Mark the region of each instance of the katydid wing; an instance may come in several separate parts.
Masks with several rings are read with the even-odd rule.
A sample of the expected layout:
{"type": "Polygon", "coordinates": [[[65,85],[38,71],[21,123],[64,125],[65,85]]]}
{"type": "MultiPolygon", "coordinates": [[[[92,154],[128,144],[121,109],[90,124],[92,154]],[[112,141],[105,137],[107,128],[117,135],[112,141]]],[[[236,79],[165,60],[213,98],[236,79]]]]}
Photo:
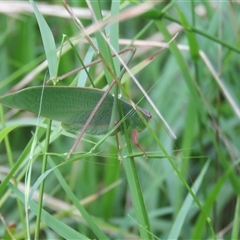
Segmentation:
{"type": "MultiPolygon", "coordinates": [[[[0,97],[0,102],[8,107],[26,110],[36,114],[40,113],[41,116],[62,122],[64,128],[75,130],[81,130],[88,118],[94,108],[104,93],[104,91],[91,88],[45,86],[46,87],[31,87],[0,97]]],[[[100,135],[105,134],[109,131],[109,127],[114,99],[113,95],[108,94],[97,111],[87,128],[86,133],[93,135],[100,135]]],[[[142,131],[145,127],[145,126],[141,119],[128,101],[123,98],[120,99],[123,111],[128,128],[133,130],[142,131]]],[[[147,122],[151,118],[151,114],[146,110],[138,107],[147,122]]],[[[119,116],[116,116],[116,122],[120,121],[119,116]]],[[[142,150],[138,143],[134,141],[138,147],[142,150]]],[[[121,133],[121,126],[120,131],[121,133]]]]}

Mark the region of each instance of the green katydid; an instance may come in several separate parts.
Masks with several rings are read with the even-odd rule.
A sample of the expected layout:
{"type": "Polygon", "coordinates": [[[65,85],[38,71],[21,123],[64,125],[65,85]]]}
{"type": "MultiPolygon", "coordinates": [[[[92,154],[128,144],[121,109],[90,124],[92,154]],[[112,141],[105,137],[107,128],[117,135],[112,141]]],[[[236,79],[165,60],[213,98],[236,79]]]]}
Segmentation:
{"type": "MultiPolygon", "coordinates": [[[[66,129],[75,130],[82,130],[93,110],[103,96],[105,92],[100,90],[91,88],[45,86],[43,87],[31,87],[0,97],[0,102],[7,107],[26,110],[54,120],[62,122],[62,126],[66,129]]],[[[108,133],[111,129],[109,129],[114,99],[114,96],[108,93],[95,113],[89,125],[86,126],[85,132],[92,135],[100,135],[108,133]]],[[[145,153],[137,142],[136,131],[142,131],[145,127],[145,125],[130,103],[126,99],[122,98],[118,100],[120,101],[126,123],[129,129],[132,129],[134,144],[145,153]]],[[[137,107],[147,121],[151,118],[151,114],[147,110],[137,107]]],[[[116,122],[120,122],[120,113],[116,118],[116,122]]],[[[120,132],[122,131],[121,125],[119,128],[120,132]]]]}

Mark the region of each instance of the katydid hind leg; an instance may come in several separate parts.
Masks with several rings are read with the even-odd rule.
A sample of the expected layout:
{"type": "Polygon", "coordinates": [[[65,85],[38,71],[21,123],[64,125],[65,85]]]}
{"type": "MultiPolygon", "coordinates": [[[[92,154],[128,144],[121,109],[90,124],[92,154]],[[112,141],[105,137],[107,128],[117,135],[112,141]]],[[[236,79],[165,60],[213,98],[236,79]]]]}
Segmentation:
{"type": "Polygon", "coordinates": [[[140,145],[138,141],[137,132],[134,128],[132,131],[132,136],[134,144],[142,151],[145,157],[147,157],[147,154],[146,153],[140,145]]]}

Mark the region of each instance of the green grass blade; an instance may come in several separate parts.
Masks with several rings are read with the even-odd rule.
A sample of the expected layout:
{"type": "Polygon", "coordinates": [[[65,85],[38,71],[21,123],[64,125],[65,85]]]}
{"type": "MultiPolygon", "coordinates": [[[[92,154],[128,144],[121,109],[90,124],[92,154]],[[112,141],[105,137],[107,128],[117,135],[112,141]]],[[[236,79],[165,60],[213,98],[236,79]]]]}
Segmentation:
{"type": "Polygon", "coordinates": [[[30,0],[31,3],[33,7],[38,23],[40,30],[45,52],[47,58],[50,76],[51,77],[56,77],[57,71],[57,59],[55,42],[51,31],[47,23],[38,9],[34,1],[32,0],[30,0]]]}
{"type": "MultiPolygon", "coordinates": [[[[144,239],[153,239],[153,237],[151,233],[151,230],[148,216],[144,200],[142,193],[142,191],[139,180],[134,159],[133,157],[129,157],[131,158],[123,159],[122,163],[124,167],[126,176],[127,179],[133,205],[135,212],[136,217],[138,224],[137,226],[140,233],[141,238],[144,239]]],[[[127,148],[128,154],[132,155],[132,150],[130,142],[127,131],[126,132],[127,127],[125,122],[123,123],[124,129],[125,139],[127,144],[127,148]]],[[[121,110],[121,115],[123,115],[122,106],[120,106],[121,110]]]]}
{"type": "MultiPolygon", "coordinates": [[[[40,189],[39,200],[38,204],[38,208],[36,224],[35,232],[35,236],[34,236],[36,240],[39,239],[40,229],[41,218],[42,214],[43,200],[44,188],[45,182],[44,180],[41,184],[40,189]]],[[[53,122],[50,120],[48,120],[48,125],[46,135],[46,137],[44,151],[45,154],[43,156],[42,170],[42,174],[46,171],[47,165],[47,159],[48,155],[46,153],[48,152],[48,148],[50,141],[51,123],[53,122]]]]}
{"type": "MultiPolygon", "coordinates": [[[[42,220],[57,233],[61,236],[66,239],[90,239],[88,238],[82,234],[74,230],[67,225],[60,221],[44,210],[42,210],[42,220]]],[[[10,183],[9,182],[10,187],[12,190],[21,201],[24,202],[24,194],[18,189],[15,186],[10,183]]],[[[37,215],[38,208],[36,203],[32,201],[31,201],[29,206],[31,211],[36,215],[37,215]]]]}
{"type": "Polygon", "coordinates": [[[191,57],[196,61],[197,60],[200,58],[199,53],[199,49],[198,44],[195,33],[191,31],[191,27],[187,20],[187,19],[183,13],[180,9],[181,8],[177,8],[180,19],[185,31],[187,39],[189,44],[191,57]]]}
{"type": "MultiPolygon", "coordinates": [[[[210,214],[213,208],[213,205],[214,203],[217,199],[219,193],[222,188],[223,185],[229,176],[228,176],[231,172],[232,171],[232,167],[230,167],[221,178],[219,178],[212,189],[208,194],[207,198],[203,207],[204,209],[204,213],[208,215],[210,214]]],[[[210,219],[206,219],[205,215],[201,214],[200,214],[198,218],[191,237],[193,239],[200,239],[204,237],[203,235],[205,226],[205,224],[209,224],[208,221],[212,221],[210,219]]]]}
{"type": "Polygon", "coordinates": [[[238,196],[237,199],[236,205],[236,209],[234,218],[234,222],[233,227],[231,239],[239,239],[240,235],[240,229],[239,225],[240,219],[240,196],[238,196]]]}
{"type": "MultiPolygon", "coordinates": [[[[194,200],[190,194],[188,193],[187,197],[185,199],[172,227],[170,232],[168,236],[168,239],[178,239],[183,225],[186,219],[186,218],[190,211],[192,207],[194,200]]],[[[192,187],[192,190],[196,195],[198,191],[202,184],[202,182],[207,171],[210,163],[210,161],[207,161],[203,168],[201,172],[195,181],[192,187]]]]}
{"type": "Polygon", "coordinates": [[[153,236],[152,236],[149,222],[144,201],[142,194],[142,190],[139,181],[135,163],[133,158],[123,159],[122,163],[125,170],[125,172],[127,179],[133,205],[135,211],[136,219],[137,223],[138,223],[137,227],[138,227],[140,233],[141,239],[153,239],[153,236]]]}
{"type": "Polygon", "coordinates": [[[16,129],[16,128],[22,126],[19,124],[15,124],[17,125],[11,125],[13,126],[6,127],[0,131],[0,144],[2,141],[6,136],[7,135],[13,130],[16,129]]]}
{"type": "MultiPolygon", "coordinates": [[[[20,167],[29,155],[32,144],[33,139],[31,139],[25,148],[22,152],[20,156],[17,160],[15,164],[11,169],[10,171],[1,183],[0,188],[0,195],[3,196],[3,194],[10,180],[20,167]]],[[[45,130],[43,129],[37,133],[39,138],[44,134],[45,130]]]]}
{"type": "MultiPolygon", "coordinates": [[[[203,36],[208,39],[213,41],[214,42],[218,43],[224,47],[228,48],[228,49],[233,51],[237,53],[240,53],[240,50],[235,46],[231,44],[226,42],[227,41],[222,41],[222,40],[216,37],[215,36],[208,33],[204,30],[198,29],[200,28],[196,28],[192,26],[191,25],[191,30],[196,33],[203,36]]],[[[166,14],[164,14],[164,18],[168,20],[172,21],[176,23],[181,24],[181,22],[173,18],[173,17],[166,14]]]]}
{"type": "MultiPolygon", "coordinates": [[[[98,239],[108,239],[106,235],[102,232],[93,220],[92,218],[81,204],[79,201],[79,200],[71,190],[68,185],[64,178],[61,174],[58,169],[54,169],[54,172],[62,187],[66,193],[68,197],[73,203],[79,211],[89,225],[89,226],[95,234],[96,235],[98,239]]],[[[49,163],[51,166],[52,168],[55,165],[53,161],[49,159],[49,163]]]]}
{"type": "MultiPolygon", "coordinates": [[[[100,31],[95,33],[96,38],[98,46],[98,49],[101,49],[100,53],[104,59],[105,62],[108,63],[109,66],[115,74],[116,76],[116,72],[115,68],[111,54],[111,52],[107,42],[104,39],[102,35],[103,34],[106,36],[105,30],[100,31]]],[[[101,21],[103,20],[101,12],[100,2],[99,0],[97,1],[93,1],[89,3],[93,6],[92,7],[97,21],[101,21]]],[[[107,68],[104,63],[104,72],[109,86],[112,81],[112,76],[109,72],[108,68],[107,68]]]]}

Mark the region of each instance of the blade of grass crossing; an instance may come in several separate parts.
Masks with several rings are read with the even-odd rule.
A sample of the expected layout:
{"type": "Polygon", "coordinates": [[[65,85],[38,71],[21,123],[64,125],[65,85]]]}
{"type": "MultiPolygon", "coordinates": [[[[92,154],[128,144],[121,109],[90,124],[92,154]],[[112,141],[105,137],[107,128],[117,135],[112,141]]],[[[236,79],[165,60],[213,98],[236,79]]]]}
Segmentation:
{"type": "MultiPolygon", "coordinates": [[[[106,42],[102,36],[103,33],[106,37],[106,33],[105,30],[99,31],[95,33],[95,34],[98,46],[98,48],[102,56],[109,65],[109,66],[113,71],[116,76],[116,72],[115,68],[111,54],[111,52],[107,42],[106,42]]],[[[94,12],[94,16],[96,17],[95,21],[102,21],[101,7],[100,4],[99,0],[97,1],[91,1],[91,5],[94,12]]],[[[112,75],[110,74],[108,69],[107,69],[104,64],[104,69],[105,75],[108,83],[109,85],[112,81],[112,75]]]]}
{"type": "MultiPolygon", "coordinates": [[[[193,96],[190,97],[195,100],[195,106],[201,117],[201,120],[206,123],[205,124],[207,127],[207,123],[206,119],[207,119],[205,110],[201,104],[201,100],[198,94],[195,86],[186,63],[177,47],[175,42],[171,42],[169,46],[169,47],[175,58],[177,62],[179,67],[181,70],[187,85],[189,89],[189,93],[193,96]]],[[[185,178],[182,177],[182,175],[179,175],[187,188],[191,193],[191,194],[199,207],[204,214],[207,221],[208,221],[210,229],[213,229],[212,222],[207,220],[208,218],[204,211],[204,210],[195,194],[194,194],[186,183],[185,178]]],[[[165,37],[166,41],[170,41],[171,37],[170,33],[168,31],[164,22],[162,21],[155,21],[156,25],[165,37]]]]}
{"type": "MultiPolygon", "coordinates": [[[[105,186],[107,186],[116,181],[119,177],[120,171],[120,167],[118,159],[109,157],[108,159],[107,157],[107,162],[105,170],[105,175],[104,182],[105,186]],[[115,165],[115,167],[114,168],[111,166],[115,165]]],[[[117,192],[117,189],[112,189],[114,190],[110,191],[102,196],[102,215],[107,219],[113,214],[116,203],[115,204],[113,200],[117,192]]],[[[110,42],[116,51],[119,51],[119,22],[116,22],[111,25],[108,33],[106,33],[110,35],[110,42]]],[[[120,10],[120,1],[117,1],[111,4],[111,16],[115,16],[119,14],[120,10]]],[[[120,74],[120,64],[118,59],[117,58],[113,58],[113,61],[116,71],[118,77],[120,74]]],[[[113,110],[111,120],[113,120],[114,112],[113,110]]]]}
{"type": "MultiPolygon", "coordinates": [[[[187,85],[189,89],[189,93],[193,96],[190,97],[195,100],[195,107],[200,117],[200,121],[202,122],[202,126],[205,126],[209,133],[213,143],[219,155],[219,159],[224,169],[228,169],[231,166],[219,147],[215,140],[215,132],[212,131],[212,127],[208,125],[208,114],[205,109],[201,99],[194,84],[194,80],[192,78],[190,74],[190,70],[189,70],[185,61],[182,55],[175,42],[171,42],[169,46],[170,49],[172,53],[175,58],[178,65],[182,73],[187,85]]],[[[156,25],[162,33],[167,41],[171,40],[171,36],[166,27],[164,22],[160,21],[155,21],[156,25]]],[[[231,175],[229,176],[232,184],[236,192],[240,193],[239,186],[239,180],[236,174],[235,174],[233,170],[231,175]]]]}
{"type": "MultiPolygon", "coordinates": [[[[224,175],[220,178],[218,180],[214,185],[214,186],[211,191],[212,192],[209,192],[206,200],[205,201],[203,206],[204,212],[205,213],[209,215],[212,212],[213,206],[215,202],[218,195],[222,189],[222,187],[225,182],[229,177],[232,171],[232,166],[228,168],[224,175]]],[[[201,214],[200,214],[194,227],[191,239],[203,239],[203,235],[205,227],[205,224],[208,223],[208,219],[206,219],[205,215],[201,214]]]]}
{"type": "MultiPolygon", "coordinates": [[[[223,46],[237,53],[240,53],[240,52],[239,48],[235,47],[235,46],[220,39],[215,37],[207,32],[197,28],[193,26],[191,26],[191,31],[192,31],[209,39],[217,43],[218,43],[223,46]]],[[[181,25],[181,22],[166,14],[165,15],[164,13],[163,18],[173,22],[177,23],[181,25]]],[[[159,16],[158,16],[155,18],[159,19],[159,16]]]]}
{"type": "MultiPolygon", "coordinates": [[[[42,212],[42,220],[59,235],[66,239],[89,239],[87,237],[71,228],[67,225],[60,221],[44,210],[42,212]]],[[[24,202],[24,194],[18,189],[10,183],[9,184],[9,185],[12,190],[21,201],[24,202]]],[[[36,216],[37,214],[38,208],[37,204],[33,201],[32,200],[29,204],[30,209],[36,216]]]]}
{"type": "MultiPolygon", "coordinates": [[[[20,156],[17,160],[14,166],[12,167],[10,171],[5,178],[1,181],[0,188],[0,196],[3,196],[3,194],[6,189],[6,187],[8,183],[13,176],[19,169],[30,153],[31,145],[32,147],[33,137],[29,142],[25,148],[22,152],[20,156]]],[[[40,129],[42,130],[38,132],[38,139],[44,134],[45,130],[46,129],[40,129]]]]}
{"type": "MultiPolygon", "coordinates": [[[[35,15],[37,19],[44,47],[45,53],[47,58],[50,77],[56,77],[57,75],[57,71],[58,65],[57,58],[56,47],[52,32],[51,31],[47,23],[34,2],[34,1],[30,0],[30,4],[31,3],[34,10],[35,15]]],[[[37,218],[36,223],[35,235],[35,239],[39,239],[39,231],[41,218],[42,204],[44,188],[44,181],[43,181],[40,188],[40,194],[39,201],[37,218]]],[[[26,187],[27,185],[26,191],[29,192],[31,178],[32,164],[32,157],[34,157],[30,155],[27,173],[26,176],[26,187]]],[[[48,126],[47,135],[47,139],[45,142],[45,150],[47,150],[49,142],[48,143],[50,136],[51,120],[48,126]]],[[[47,157],[48,156],[44,155],[43,160],[42,171],[44,172],[46,168],[47,157]]],[[[27,212],[28,206],[25,206],[26,210],[26,218],[28,230],[27,229],[28,235],[29,238],[30,236],[28,222],[28,210],[27,212]]],[[[26,194],[26,204],[29,203],[29,199],[27,199],[28,194],[26,194]]],[[[38,126],[35,131],[38,132],[38,126]]],[[[35,143],[32,147],[32,151],[35,145],[35,143]]],[[[41,109],[38,110],[41,111],[41,109]]]]}
{"type": "MultiPolygon", "coordinates": [[[[105,41],[103,35],[106,36],[106,35],[105,28],[104,30],[96,32],[95,34],[98,45],[99,50],[100,48],[100,53],[104,61],[103,60],[104,72],[109,86],[112,81],[112,74],[111,75],[108,69],[109,67],[112,69],[112,73],[117,77],[115,67],[111,53],[110,46],[109,48],[109,43],[105,41]],[[105,62],[108,63],[108,68],[105,64],[105,62]]],[[[95,21],[102,21],[101,6],[99,0],[97,1],[92,1],[91,4],[95,17],[95,21]]],[[[112,128],[116,119],[113,118],[114,114],[116,114],[117,110],[117,103],[118,89],[118,85],[114,85],[112,91],[114,92],[115,96],[113,107],[113,111],[109,128],[112,128]]]]}
{"type": "MultiPolygon", "coordinates": [[[[169,234],[167,239],[179,239],[179,235],[181,231],[183,225],[186,219],[187,215],[191,209],[193,203],[193,199],[191,195],[188,193],[187,197],[186,197],[178,214],[172,226],[169,234]]],[[[202,169],[202,170],[199,175],[194,184],[192,187],[192,191],[194,191],[196,195],[197,193],[197,192],[201,186],[201,184],[206,173],[208,169],[210,162],[209,160],[208,160],[202,169]]]]}
{"type": "Polygon", "coordinates": [[[180,9],[181,8],[177,7],[178,12],[181,22],[184,27],[185,33],[187,37],[190,49],[190,53],[193,60],[198,60],[200,56],[199,53],[199,49],[197,40],[194,32],[191,31],[191,27],[187,20],[187,19],[183,13],[180,9]]]}
{"type": "MultiPolygon", "coordinates": [[[[94,232],[97,237],[97,239],[108,239],[106,235],[102,232],[85,209],[80,203],[79,200],[74,194],[69,187],[69,186],[64,178],[58,169],[54,169],[54,172],[60,184],[66,193],[66,196],[72,201],[75,206],[79,211],[89,225],[89,226],[93,232],[94,232]]],[[[50,159],[49,158],[49,163],[51,167],[53,167],[55,166],[54,162],[50,159]]]]}
{"type": "MultiPolygon", "coordinates": [[[[40,187],[39,201],[38,206],[38,210],[36,223],[35,234],[35,239],[37,240],[39,239],[40,227],[41,217],[43,202],[43,198],[44,190],[45,180],[43,180],[40,187]]],[[[47,166],[47,160],[48,156],[46,153],[48,152],[49,140],[50,140],[51,126],[52,120],[48,120],[48,123],[46,135],[45,146],[44,153],[45,153],[43,157],[42,169],[41,173],[43,174],[46,170],[47,166]]]]}
{"type": "MultiPolygon", "coordinates": [[[[110,28],[109,33],[110,37],[110,42],[111,44],[117,52],[120,50],[119,45],[119,22],[116,21],[116,22],[111,25],[110,28]]],[[[111,16],[115,16],[119,15],[120,11],[120,1],[115,1],[117,2],[112,3],[111,8],[111,16]]],[[[118,59],[117,58],[113,58],[113,61],[115,68],[117,76],[119,76],[120,72],[120,64],[118,59]]]]}
{"type": "MultiPolygon", "coordinates": [[[[136,166],[134,160],[132,157],[128,159],[124,159],[122,162],[124,168],[128,183],[129,189],[131,194],[131,198],[135,212],[137,218],[138,224],[138,228],[142,239],[153,239],[153,237],[151,233],[151,230],[147,212],[139,180],[137,173],[136,166]]],[[[123,122],[125,139],[126,141],[128,154],[131,155],[132,153],[131,144],[129,138],[127,129],[126,122],[123,122]]],[[[121,107],[120,105],[121,114],[123,117],[123,112],[121,107]]]]}

